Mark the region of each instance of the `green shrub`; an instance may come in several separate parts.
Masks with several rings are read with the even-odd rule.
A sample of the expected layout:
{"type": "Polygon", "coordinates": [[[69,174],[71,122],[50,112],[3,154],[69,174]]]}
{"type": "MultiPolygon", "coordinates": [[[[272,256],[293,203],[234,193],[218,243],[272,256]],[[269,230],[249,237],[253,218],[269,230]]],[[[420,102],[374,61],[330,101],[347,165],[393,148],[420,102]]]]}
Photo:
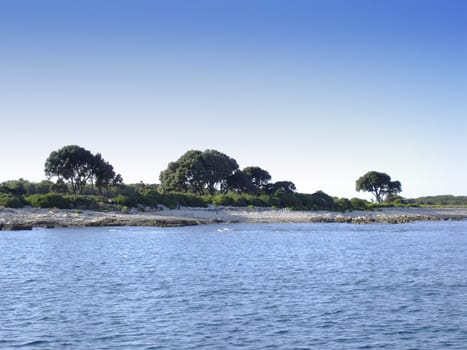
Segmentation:
{"type": "Polygon", "coordinates": [[[49,193],[47,194],[37,194],[26,197],[26,201],[31,205],[35,207],[44,208],[72,209],[91,210],[96,210],[101,209],[105,207],[104,199],[98,196],[78,195],[65,195],[54,193],[49,193]]]}
{"type": "Polygon", "coordinates": [[[151,189],[145,189],[145,190],[139,192],[139,200],[140,204],[151,207],[157,207],[157,205],[162,203],[162,196],[158,191],[151,189]]]}
{"type": "Polygon", "coordinates": [[[0,207],[17,208],[21,208],[25,205],[24,204],[23,200],[19,197],[10,195],[11,194],[0,194],[0,207]]]}
{"type": "Polygon", "coordinates": [[[208,205],[207,204],[203,196],[200,196],[192,194],[187,193],[183,193],[181,194],[177,194],[176,196],[179,203],[181,205],[189,207],[205,207],[208,205]]]}
{"type": "Polygon", "coordinates": [[[345,198],[337,198],[334,200],[336,207],[336,209],[340,211],[344,212],[348,210],[352,210],[353,208],[352,203],[349,199],[345,198]]]}
{"type": "Polygon", "coordinates": [[[177,205],[181,206],[192,207],[205,207],[211,201],[207,198],[210,196],[201,196],[189,193],[176,193],[178,192],[163,194],[159,192],[155,189],[149,188],[151,189],[145,189],[140,191],[138,195],[137,200],[140,204],[147,206],[154,207],[161,205],[167,206],[168,208],[175,209],[177,205]]]}
{"type": "Polygon", "coordinates": [[[276,208],[279,207],[280,207],[280,202],[278,198],[273,196],[263,194],[258,197],[258,201],[259,201],[263,204],[260,206],[276,208]]]}
{"type": "MultiPolygon", "coordinates": [[[[301,208],[309,210],[331,210],[329,211],[339,210],[339,208],[336,204],[333,198],[321,191],[318,191],[312,194],[295,194],[301,201],[301,208]]],[[[296,207],[296,205],[292,205],[292,207],[296,207]]]]}
{"type": "Polygon", "coordinates": [[[366,210],[370,208],[370,203],[362,199],[358,198],[353,198],[350,200],[352,207],[352,209],[357,210],[366,210]]]}
{"type": "Polygon", "coordinates": [[[210,200],[210,203],[216,206],[232,206],[234,202],[234,200],[230,197],[224,194],[221,194],[217,195],[213,195],[210,200]]]}
{"type": "Polygon", "coordinates": [[[378,208],[390,207],[394,207],[395,206],[393,202],[389,202],[387,203],[383,202],[381,203],[376,203],[375,207],[376,206],[378,208]]]}
{"type": "Polygon", "coordinates": [[[171,209],[175,209],[179,203],[176,195],[170,194],[164,194],[162,195],[161,195],[159,204],[163,205],[171,209]]]}
{"type": "Polygon", "coordinates": [[[271,206],[270,202],[271,196],[265,195],[258,196],[250,194],[242,194],[233,192],[229,192],[224,194],[219,194],[211,196],[206,196],[205,201],[214,205],[223,206],[246,207],[251,206],[256,207],[260,207],[271,206]]]}
{"type": "Polygon", "coordinates": [[[138,203],[137,199],[134,197],[126,195],[120,194],[115,199],[114,197],[113,202],[120,206],[125,207],[136,207],[138,203]]]}
{"type": "MultiPolygon", "coordinates": [[[[255,207],[268,207],[272,206],[271,202],[271,198],[275,198],[273,197],[268,195],[264,195],[258,196],[250,194],[241,194],[242,197],[246,203],[247,206],[252,205],[255,207]]],[[[236,202],[240,204],[239,200],[236,202]]]]}
{"type": "Polygon", "coordinates": [[[42,208],[50,208],[67,209],[71,209],[71,204],[69,200],[62,195],[54,193],[50,193],[46,194],[37,194],[26,197],[26,201],[31,205],[35,207],[42,208]]]}
{"type": "Polygon", "coordinates": [[[306,208],[302,200],[302,196],[300,196],[295,193],[291,193],[280,190],[280,191],[275,192],[280,202],[280,206],[284,208],[287,208],[295,210],[299,210],[304,209],[306,208]]]}
{"type": "Polygon", "coordinates": [[[247,194],[243,195],[243,194],[232,193],[230,194],[226,194],[227,197],[232,201],[232,205],[236,207],[246,207],[251,205],[254,206],[255,198],[256,197],[247,194]]]}
{"type": "Polygon", "coordinates": [[[70,206],[75,209],[90,210],[95,210],[102,209],[105,205],[105,201],[103,197],[90,195],[65,195],[64,197],[70,202],[70,206]]]}

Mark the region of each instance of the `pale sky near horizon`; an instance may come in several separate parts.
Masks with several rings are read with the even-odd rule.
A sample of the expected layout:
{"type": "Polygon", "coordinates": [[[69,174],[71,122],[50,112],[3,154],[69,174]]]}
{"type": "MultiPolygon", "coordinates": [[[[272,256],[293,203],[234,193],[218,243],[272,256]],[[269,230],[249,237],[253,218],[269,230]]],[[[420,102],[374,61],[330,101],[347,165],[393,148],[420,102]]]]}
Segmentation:
{"type": "Polygon", "coordinates": [[[44,180],[43,165],[50,152],[68,144],[77,144],[103,156],[128,183],[140,182],[156,183],[160,172],[189,149],[216,149],[236,159],[241,168],[255,164],[269,171],[275,181],[292,180],[300,192],[324,191],[332,196],[369,198],[355,191],[355,180],[369,170],[382,171],[401,181],[405,197],[441,194],[467,195],[467,2],[459,0],[225,0],[106,0],[0,0],[0,117],[2,133],[0,140],[0,182],[21,177],[33,181],[44,180]]]}

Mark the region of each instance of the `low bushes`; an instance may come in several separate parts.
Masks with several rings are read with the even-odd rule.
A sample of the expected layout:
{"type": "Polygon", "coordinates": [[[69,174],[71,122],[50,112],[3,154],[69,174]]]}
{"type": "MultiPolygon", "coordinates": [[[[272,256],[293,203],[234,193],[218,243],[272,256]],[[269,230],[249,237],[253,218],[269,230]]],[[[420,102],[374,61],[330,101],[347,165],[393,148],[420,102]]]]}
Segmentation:
{"type": "Polygon", "coordinates": [[[120,194],[112,200],[112,202],[120,206],[131,207],[136,207],[138,204],[138,202],[136,198],[132,196],[121,194],[120,194]]]}
{"type": "Polygon", "coordinates": [[[356,198],[349,199],[343,198],[334,198],[321,191],[310,194],[295,193],[279,191],[272,195],[263,194],[261,195],[243,194],[232,192],[221,194],[201,196],[187,193],[175,193],[163,194],[154,189],[132,189],[118,195],[113,198],[107,199],[101,196],[89,195],[66,195],[55,193],[27,195],[23,201],[22,197],[15,197],[10,194],[0,194],[0,206],[18,208],[25,204],[40,208],[77,209],[84,210],[102,210],[115,208],[154,207],[161,205],[173,209],[179,206],[190,207],[205,207],[209,204],[217,206],[288,208],[294,210],[316,210],[339,211],[372,209],[374,205],[364,200],[356,198]]]}
{"type": "Polygon", "coordinates": [[[88,210],[92,210],[105,209],[107,206],[106,201],[103,197],[99,196],[89,195],[66,195],[63,197],[69,201],[71,207],[75,209],[88,210]]]}
{"type": "Polygon", "coordinates": [[[28,196],[25,199],[27,203],[34,207],[41,208],[73,209],[92,210],[104,209],[106,206],[104,198],[99,196],[75,195],[65,195],[54,193],[50,193],[46,194],[36,194],[28,196]]]}
{"type": "Polygon", "coordinates": [[[207,196],[205,197],[207,202],[213,205],[220,206],[224,206],[245,207],[249,206],[260,207],[266,207],[270,206],[270,196],[257,196],[249,194],[240,194],[232,192],[230,193],[207,196]]]}
{"type": "Polygon", "coordinates": [[[357,198],[353,198],[350,200],[352,207],[352,209],[355,210],[366,210],[370,208],[370,203],[367,202],[367,201],[357,198]]]}
{"type": "Polygon", "coordinates": [[[15,208],[22,208],[24,205],[22,198],[8,194],[0,194],[0,207],[15,208]]]}
{"type": "Polygon", "coordinates": [[[36,194],[28,196],[25,199],[31,206],[41,208],[50,208],[67,209],[71,209],[71,202],[66,198],[62,195],[53,193],[49,193],[47,194],[36,194]]]}

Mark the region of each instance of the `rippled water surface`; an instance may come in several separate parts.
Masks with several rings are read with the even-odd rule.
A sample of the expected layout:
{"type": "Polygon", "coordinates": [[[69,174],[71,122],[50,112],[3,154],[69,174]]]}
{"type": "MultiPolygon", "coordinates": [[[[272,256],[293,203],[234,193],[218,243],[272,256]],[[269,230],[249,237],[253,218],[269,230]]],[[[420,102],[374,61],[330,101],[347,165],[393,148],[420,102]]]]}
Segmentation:
{"type": "Polygon", "coordinates": [[[439,222],[396,225],[283,224],[257,224],[215,225],[170,229],[148,228],[100,228],[37,230],[21,232],[0,232],[0,348],[47,349],[368,349],[467,349],[467,222],[439,222]]]}

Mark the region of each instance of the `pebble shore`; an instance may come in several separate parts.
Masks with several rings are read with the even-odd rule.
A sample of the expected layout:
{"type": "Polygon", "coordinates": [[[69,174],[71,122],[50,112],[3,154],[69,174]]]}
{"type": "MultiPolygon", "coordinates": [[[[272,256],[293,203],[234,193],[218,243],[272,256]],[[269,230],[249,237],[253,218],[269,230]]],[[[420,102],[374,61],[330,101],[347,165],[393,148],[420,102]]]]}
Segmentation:
{"type": "Polygon", "coordinates": [[[394,224],[421,221],[467,220],[467,208],[445,208],[441,209],[419,208],[385,208],[373,211],[357,211],[341,213],[337,212],[313,211],[293,211],[285,209],[245,208],[232,208],[228,207],[220,208],[212,207],[210,208],[182,208],[178,210],[134,211],[128,213],[48,209],[26,208],[20,209],[0,208],[0,230],[30,230],[35,227],[51,228],[60,227],[126,226],[146,226],[175,227],[215,223],[237,223],[241,222],[258,223],[304,223],[308,222],[317,223],[337,223],[360,224],[385,223],[394,224]]]}

